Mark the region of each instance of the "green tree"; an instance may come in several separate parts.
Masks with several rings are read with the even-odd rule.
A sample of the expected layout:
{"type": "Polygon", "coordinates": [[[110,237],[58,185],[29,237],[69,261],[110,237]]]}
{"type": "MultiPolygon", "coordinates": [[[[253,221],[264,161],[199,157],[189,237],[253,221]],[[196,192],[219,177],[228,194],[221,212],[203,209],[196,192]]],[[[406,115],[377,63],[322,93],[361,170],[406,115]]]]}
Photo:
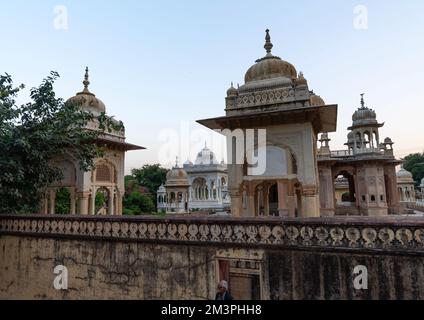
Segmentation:
{"type": "Polygon", "coordinates": [[[412,174],[417,187],[418,186],[423,178],[424,178],[424,151],[423,153],[419,153],[411,154],[406,157],[405,158],[404,168],[408,171],[412,173],[412,174]]]}
{"type": "Polygon", "coordinates": [[[81,168],[87,171],[94,167],[94,158],[103,155],[102,149],[95,144],[96,138],[107,130],[118,130],[122,127],[122,123],[117,124],[103,113],[96,117],[85,111],[78,105],[74,103],[65,103],[63,99],[56,97],[53,86],[59,75],[55,72],[51,72],[49,76],[44,79],[39,87],[30,89],[30,102],[18,107],[16,99],[23,85],[15,87],[10,74],[0,75],[0,213],[27,213],[36,211],[39,203],[41,190],[54,182],[62,179],[62,173],[60,169],[53,166],[51,160],[58,156],[73,154],[79,161],[81,168]],[[89,130],[85,129],[89,121],[98,121],[99,130],[89,130]]]}
{"type": "Polygon", "coordinates": [[[132,169],[132,175],[137,182],[139,186],[142,186],[148,189],[149,192],[154,203],[156,203],[157,191],[160,186],[166,182],[166,175],[168,170],[160,166],[160,164],[155,164],[153,165],[144,165],[141,169],[132,169]]]}
{"type": "Polygon", "coordinates": [[[137,191],[135,191],[130,194],[125,196],[123,202],[124,210],[124,214],[129,215],[139,215],[145,213],[151,213],[155,212],[155,205],[150,196],[141,193],[137,191]]]}

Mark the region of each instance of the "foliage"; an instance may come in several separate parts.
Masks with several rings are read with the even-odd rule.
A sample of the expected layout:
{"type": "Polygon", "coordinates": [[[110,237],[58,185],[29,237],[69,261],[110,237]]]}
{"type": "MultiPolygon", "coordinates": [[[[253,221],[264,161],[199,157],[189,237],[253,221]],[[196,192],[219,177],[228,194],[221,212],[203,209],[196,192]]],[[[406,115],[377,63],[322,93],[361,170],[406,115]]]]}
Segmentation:
{"type": "Polygon", "coordinates": [[[139,215],[145,213],[153,213],[155,210],[155,205],[150,196],[143,194],[137,191],[135,191],[130,194],[125,196],[123,202],[124,210],[124,214],[129,215],[139,215]]]}
{"type": "Polygon", "coordinates": [[[405,158],[404,169],[412,173],[416,186],[420,185],[421,181],[424,177],[424,151],[423,153],[419,153],[411,154],[406,157],[405,158]]]}
{"type": "Polygon", "coordinates": [[[160,164],[156,164],[152,165],[145,165],[140,169],[132,169],[132,175],[139,185],[147,188],[154,199],[156,199],[156,194],[158,189],[161,185],[165,183],[166,179],[167,169],[161,167],[160,164]]]}
{"type": "Polygon", "coordinates": [[[96,138],[107,130],[118,130],[122,127],[122,123],[118,124],[103,113],[97,117],[83,110],[77,103],[65,103],[63,99],[56,97],[53,86],[59,75],[55,72],[51,72],[49,76],[44,79],[39,87],[30,89],[30,102],[17,107],[16,100],[18,94],[24,86],[15,87],[10,74],[0,75],[0,151],[0,213],[21,213],[36,212],[42,190],[52,183],[62,179],[62,171],[53,165],[53,159],[71,154],[78,160],[81,168],[87,171],[93,168],[94,158],[102,155],[102,149],[95,144],[96,138]],[[89,121],[97,121],[99,125],[99,130],[89,130],[85,129],[89,121]]]}
{"type": "Polygon", "coordinates": [[[71,196],[69,190],[65,188],[63,188],[58,190],[56,194],[55,209],[55,213],[58,214],[70,214],[71,196]]]}

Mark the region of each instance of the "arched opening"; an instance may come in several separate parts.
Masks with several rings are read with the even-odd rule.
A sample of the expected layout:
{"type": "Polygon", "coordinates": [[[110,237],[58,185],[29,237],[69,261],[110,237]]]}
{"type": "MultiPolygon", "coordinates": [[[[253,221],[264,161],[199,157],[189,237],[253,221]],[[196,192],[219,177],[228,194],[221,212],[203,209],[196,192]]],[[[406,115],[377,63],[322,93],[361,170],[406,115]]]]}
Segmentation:
{"type": "Polygon", "coordinates": [[[334,181],[334,189],[336,204],[336,215],[358,215],[358,209],[356,203],[356,190],[354,177],[352,173],[346,170],[342,170],[335,176],[334,181]]]}
{"type": "Polygon", "coordinates": [[[371,137],[370,132],[366,131],[365,133],[364,131],[364,146],[367,150],[368,149],[371,147],[371,137]]]}
{"type": "Polygon", "coordinates": [[[269,189],[268,199],[269,205],[269,214],[272,216],[279,216],[279,200],[278,189],[278,185],[277,183],[273,183],[269,189]]]}
{"type": "Polygon", "coordinates": [[[265,214],[265,207],[264,194],[264,190],[263,185],[260,185],[256,187],[255,194],[255,202],[256,212],[256,216],[264,216],[265,214]]]}
{"type": "Polygon", "coordinates": [[[70,214],[71,208],[71,195],[68,189],[66,188],[61,188],[57,190],[55,200],[55,213],[58,214],[70,214]]]}
{"type": "Polygon", "coordinates": [[[378,135],[376,131],[373,131],[373,146],[374,148],[378,148],[379,146],[379,140],[378,135]]]}
{"type": "Polygon", "coordinates": [[[209,199],[208,198],[209,189],[208,189],[206,180],[203,178],[197,178],[193,181],[192,188],[194,195],[194,199],[198,201],[201,201],[209,199]]]}
{"type": "Polygon", "coordinates": [[[109,191],[106,187],[102,187],[97,190],[95,198],[95,214],[98,215],[107,215],[108,213],[110,197],[109,191]]]}

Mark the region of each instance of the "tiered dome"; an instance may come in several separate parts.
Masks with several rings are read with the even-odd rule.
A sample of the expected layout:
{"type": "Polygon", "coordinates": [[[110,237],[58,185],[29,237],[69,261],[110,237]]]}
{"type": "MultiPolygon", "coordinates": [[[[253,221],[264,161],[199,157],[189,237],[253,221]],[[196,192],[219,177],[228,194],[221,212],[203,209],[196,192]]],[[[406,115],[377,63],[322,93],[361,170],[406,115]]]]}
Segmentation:
{"type": "Polygon", "coordinates": [[[197,156],[195,163],[195,165],[212,165],[219,164],[214,153],[209,149],[208,149],[206,145],[205,144],[205,148],[200,151],[197,156]]]}
{"type": "Polygon", "coordinates": [[[83,83],[84,87],[83,91],[78,93],[73,97],[67,100],[67,103],[74,103],[80,106],[83,110],[88,111],[96,115],[107,111],[104,103],[100,99],[96,98],[95,94],[91,93],[88,88],[90,81],[89,83],[88,66],[85,71],[85,75],[83,83]]]}
{"type": "Polygon", "coordinates": [[[361,107],[353,114],[352,118],[353,122],[353,126],[371,124],[378,124],[377,119],[376,112],[373,110],[365,106],[364,98],[362,93],[361,98],[361,107]]]}
{"type": "Polygon", "coordinates": [[[276,56],[272,55],[271,51],[273,47],[269,33],[269,30],[266,30],[266,42],[264,47],[267,53],[266,56],[256,61],[256,64],[249,68],[245,75],[245,83],[275,78],[284,77],[291,79],[297,79],[297,72],[295,68],[291,63],[287,62],[276,56]]]}

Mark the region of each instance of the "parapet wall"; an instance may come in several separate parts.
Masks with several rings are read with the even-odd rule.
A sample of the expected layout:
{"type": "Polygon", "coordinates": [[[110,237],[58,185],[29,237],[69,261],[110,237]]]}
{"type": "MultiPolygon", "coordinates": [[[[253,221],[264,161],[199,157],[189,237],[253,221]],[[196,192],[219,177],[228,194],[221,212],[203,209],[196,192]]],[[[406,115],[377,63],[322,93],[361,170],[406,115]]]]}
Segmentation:
{"type": "MultiPolygon", "coordinates": [[[[0,216],[0,298],[11,299],[214,299],[215,287],[219,277],[218,261],[224,259],[235,262],[249,261],[249,266],[257,263],[256,272],[260,280],[260,299],[424,299],[424,222],[418,218],[382,218],[377,220],[364,218],[270,219],[251,219],[176,217],[165,218],[143,217],[101,217],[30,215],[23,216],[0,216]],[[369,290],[355,290],[353,270],[357,265],[363,265],[368,268],[369,290]],[[54,278],[53,269],[60,264],[68,268],[68,290],[60,291],[53,287],[54,278]]],[[[243,272],[251,272],[244,267],[243,272]]]]}

